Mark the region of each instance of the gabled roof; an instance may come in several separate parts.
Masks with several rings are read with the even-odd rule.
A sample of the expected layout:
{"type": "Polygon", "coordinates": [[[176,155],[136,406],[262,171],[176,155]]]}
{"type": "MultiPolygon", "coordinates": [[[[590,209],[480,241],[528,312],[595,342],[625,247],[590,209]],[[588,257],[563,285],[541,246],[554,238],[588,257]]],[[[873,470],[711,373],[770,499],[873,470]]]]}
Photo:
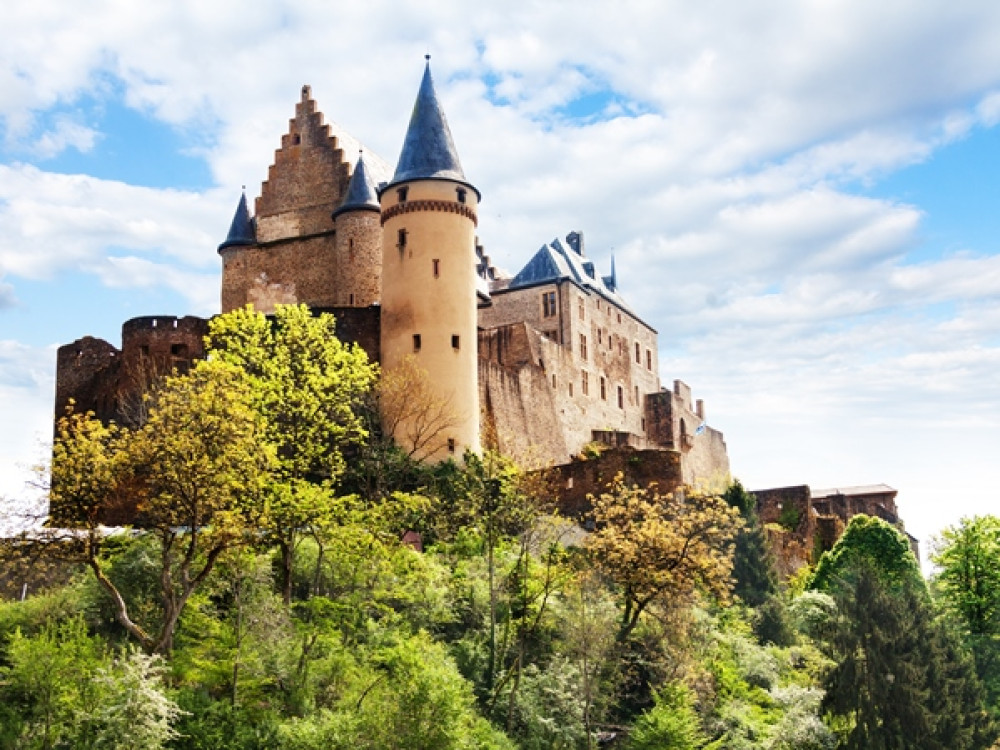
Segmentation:
{"type": "Polygon", "coordinates": [[[568,249],[558,238],[542,246],[506,287],[510,290],[563,281],[570,281],[585,289],[600,295],[635,317],[635,313],[618,293],[616,287],[616,276],[613,266],[611,276],[602,277],[596,273],[594,263],[583,255],[582,235],[576,231],[567,236],[568,249]]]}
{"type": "Polygon", "coordinates": [[[399,160],[391,184],[412,180],[429,179],[454,180],[467,185],[478,192],[465,178],[445,115],[436,95],[430,71],[428,58],[423,77],[413,109],[399,160]]]}
{"type": "Polygon", "coordinates": [[[241,195],[226,241],[218,246],[218,252],[230,247],[252,245],[256,243],[256,235],[254,222],[249,213],[245,191],[241,195]]]}
{"type": "Polygon", "coordinates": [[[352,210],[361,210],[380,211],[380,206],[376,192],[375,184],[367,169],[362,153],[358,158],[344,201],[333,213],[334,218],[344,212],[352,210]]]}

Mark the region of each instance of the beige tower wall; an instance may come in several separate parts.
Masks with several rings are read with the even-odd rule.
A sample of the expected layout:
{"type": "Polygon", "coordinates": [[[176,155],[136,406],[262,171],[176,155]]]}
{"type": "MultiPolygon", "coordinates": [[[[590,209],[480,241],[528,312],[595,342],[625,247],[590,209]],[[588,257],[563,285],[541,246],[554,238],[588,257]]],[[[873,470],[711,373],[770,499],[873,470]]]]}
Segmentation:
{"type": "Polygon", "coordinates": [[[480,450],[477,369],[477,311],[475,261],[475,234],[477,199],[474,189],[449,181],[421,180],[392,186],[382,194],[383,246],[381,343],[383,368],[391,370],[412,354],[418,366],[427,372],[437,397],[448,400],[453,414],[453,428],[444,431],[422,458],[439,461],[452,456],[460,459],[465,449],[480,450]],[[401,202],[398,188],[407,188],[406,200],[401,202]],[[415,348],[414,335],[420,335],[420,349],[415,348]],[[464,191],[465,203],[459,202],[458,191],[464,191]],[[401,231],[405,232],[405,243],[399,243],[401,231]],[[454,441],[450,451],[447,440],[454,441]]]}
{"type": "Polygon", "coordinates": [[[382,230],[379,211],[355,210],[339,214],[336,219],[336,256],[337,278],[333,296],[333,305],[343,307],[366,307],[380,302],[382,282],[382,230]]]}

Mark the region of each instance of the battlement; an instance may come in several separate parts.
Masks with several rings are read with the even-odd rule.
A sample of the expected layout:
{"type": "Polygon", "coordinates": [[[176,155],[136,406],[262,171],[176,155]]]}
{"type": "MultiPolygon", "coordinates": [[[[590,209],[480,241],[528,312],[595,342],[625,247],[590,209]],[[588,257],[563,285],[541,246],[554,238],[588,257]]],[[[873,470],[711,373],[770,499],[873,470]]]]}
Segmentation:
{"type": "Polygon", "coordinates": [[[205,319],[194,316],[141,316],[126,321],[122,327],[123,340],[130,335],[142,331],[159,331],[171,330],[182,332],[196,333],[200,335],[204,335],[206,323],[205,319]]]}

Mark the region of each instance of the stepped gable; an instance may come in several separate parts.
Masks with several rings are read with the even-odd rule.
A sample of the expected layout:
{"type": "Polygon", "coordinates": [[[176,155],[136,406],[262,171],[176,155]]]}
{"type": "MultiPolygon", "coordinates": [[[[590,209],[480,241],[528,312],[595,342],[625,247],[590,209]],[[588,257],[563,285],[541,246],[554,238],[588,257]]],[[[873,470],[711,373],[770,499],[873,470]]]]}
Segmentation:
{"type": "Polygon", "coordinates": [[[256,202],[257,240],[262,243],[332,230],[331,213],[342,203],[350,182],[350,164],[336,136],[332,132],[311,96],[311,88],[307,85],[302,88],[301,100],[296,106],[295,117],[289,121],[289,131],[281,138],[281,146],[275,153],[274,163],[269,167],[267,180],[262,183],[261,194],[256,202]]]}

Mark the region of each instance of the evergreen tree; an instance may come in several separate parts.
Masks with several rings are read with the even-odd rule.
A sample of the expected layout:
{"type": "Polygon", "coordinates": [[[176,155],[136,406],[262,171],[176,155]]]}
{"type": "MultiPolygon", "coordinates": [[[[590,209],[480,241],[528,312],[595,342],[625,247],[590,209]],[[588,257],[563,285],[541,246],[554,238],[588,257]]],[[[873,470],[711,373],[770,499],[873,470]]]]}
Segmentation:
{"type": "Polygon", "coordinates": [[[969,666],[939,622],[935,621],[923,590],[911,582],[901,582],[862,558],[841,570],[835,594],[840,612],[829,641],[830,654],[837,663],[826,678],[825,710],[832,715],[843,736],[841,746],[849,750],[969,750],[989,747],[992,729],[983,709],[981,689],[969,666]]]}
{"type": "Polygon", "coordinates": [[[778,578],[774,565],[773,557],[758,516],[755,497],[746,491],[739,480],[734,480],[722,496],[730,506],[738,509],[746,526],[736,535],[733,558],[733,576],[734,584],[733,593],[748,605],[754,607],[760,606],[772,595],[778,592],[778,578]]]}

